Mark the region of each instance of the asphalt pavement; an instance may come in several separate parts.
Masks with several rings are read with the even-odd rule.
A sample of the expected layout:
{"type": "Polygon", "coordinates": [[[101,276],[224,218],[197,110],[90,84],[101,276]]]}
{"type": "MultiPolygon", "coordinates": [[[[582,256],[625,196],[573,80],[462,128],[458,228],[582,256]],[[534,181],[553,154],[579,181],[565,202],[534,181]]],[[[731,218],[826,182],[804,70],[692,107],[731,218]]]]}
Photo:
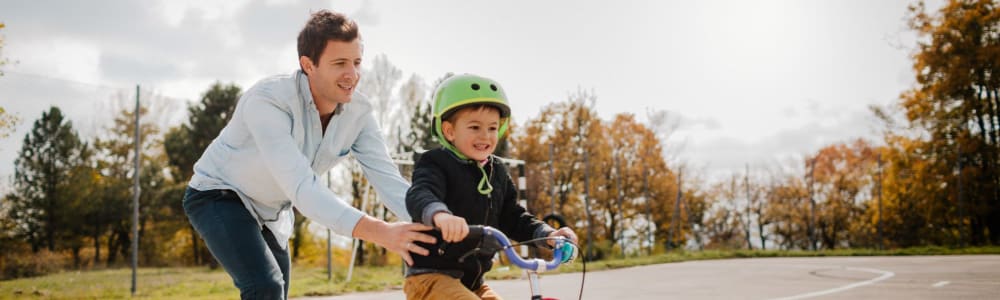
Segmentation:
{"type": "MultiPolygon", "coordinates": [[[[788,258],[756,258],[696,261],[645,266],[586,273],[582,299],[885,299],[1000,299],[1000,255],[963,255],[957,256],[838,257],[788,258]]],[[[541,286],[544,296],[562,299],[578,299],[581,282],[581,273],[542,275],[541,286]]],[[[514,280],[496,280],[486,282],[506,299],[527,299],[531,296],[527,279],[514,280]]],[[[328,300],[406,299],[401,290],[359,293],[339,296],[303,298],[298,299],[328,300]]]]}

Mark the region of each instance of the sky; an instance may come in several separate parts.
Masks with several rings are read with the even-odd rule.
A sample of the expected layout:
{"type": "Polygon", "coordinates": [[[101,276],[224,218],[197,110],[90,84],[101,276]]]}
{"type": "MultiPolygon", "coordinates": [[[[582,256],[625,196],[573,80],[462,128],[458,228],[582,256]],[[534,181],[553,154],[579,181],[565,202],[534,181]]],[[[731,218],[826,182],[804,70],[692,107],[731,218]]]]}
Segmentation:
{"type": "MultiPolygon", "coordinates": [[[[631,113],[644,122],[649,112],[664,111],[677,126],[663,130],[670,160],[711,179],[751,168],[796,167],[802,157],[830,144],[860,138],[879,140],[881,126],[867,107],[894,105],[902,92],[914,86],[911,58],[917,36],[906,25],[907,8],[914,0],[740,1],[571,1],[347,1],[241,0],[63,1],[0,1],[0,19],[5,44],[0,55],[13,62],[0,69],[0,106],[22,119],[12,134],[0,142],[0,190],[9,183],[17,153],[32,124],[49,106],[60,106],[84,137],[94,136],[134,93],[136,85],[168,101],[160,110],[182,112],[162,119],[164,125],[182,122],[184,108],[217,81],[237,84],[245,89],[265,76],[293,72],[298,66],[294,40],[311,12],[324,8],[342,12],[358,21],[364,41],[364,66],[370,66],[376,55],[384,55],[403,72],[403,80],[417,74],[429,85],[447,72],[480,74],[498,80],[507,91],[515,124],[532,119],[548,104],[567,100],[570,94],[584,89],[598,96],[594,108],[605,121],[620,113],[631,113]]],[[[927,1],[931,11],[941,6],[940,1],[927,1]]]]}

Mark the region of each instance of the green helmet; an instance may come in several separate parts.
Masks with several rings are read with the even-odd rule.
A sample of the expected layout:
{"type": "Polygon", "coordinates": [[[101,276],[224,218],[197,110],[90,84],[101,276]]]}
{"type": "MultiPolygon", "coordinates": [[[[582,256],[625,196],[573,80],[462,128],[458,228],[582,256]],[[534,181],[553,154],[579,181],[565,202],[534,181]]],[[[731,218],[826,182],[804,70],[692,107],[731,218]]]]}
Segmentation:
{"type": "Polygon", "coordinates": [[[501,123],[498,132],[498,138],[502,137],[507,129],[510,112],[505,93],[498,83],[488,78],[470,74],[463,74],[449,77],[439,85],[434,94],[434,129],[439,143],[459,156],[465,158],[445,137],[442,131],[442,118],[449,113],[469,104],[487,104],[497,107],[500,111],[501,123]]]}

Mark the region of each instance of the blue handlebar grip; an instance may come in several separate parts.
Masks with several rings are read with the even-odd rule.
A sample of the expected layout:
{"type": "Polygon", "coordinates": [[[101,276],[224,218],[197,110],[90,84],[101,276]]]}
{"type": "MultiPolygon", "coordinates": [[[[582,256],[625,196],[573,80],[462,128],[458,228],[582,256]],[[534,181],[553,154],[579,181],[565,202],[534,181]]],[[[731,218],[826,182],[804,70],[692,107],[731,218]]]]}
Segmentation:
{"type": "Polygon", "coordinates": [[[562,263],[564,257],[572,257],[572,249],[569,249],[570,256],[565,256],[565,248],[571,248],[566,246],[566,241],[562,238],[556,239],[556,248],[554,248],[553,259],[549,261],[538,259],[525,260],[518,255],[513,248],[509,239],[500,231],[492,227],[480,225],[470,225],[467,239],[472,238],[485,238],[488,236],[496,239],[509,259],[511,263],[523,269],[542,272],[548,270],[556,269],[562,263]]]}

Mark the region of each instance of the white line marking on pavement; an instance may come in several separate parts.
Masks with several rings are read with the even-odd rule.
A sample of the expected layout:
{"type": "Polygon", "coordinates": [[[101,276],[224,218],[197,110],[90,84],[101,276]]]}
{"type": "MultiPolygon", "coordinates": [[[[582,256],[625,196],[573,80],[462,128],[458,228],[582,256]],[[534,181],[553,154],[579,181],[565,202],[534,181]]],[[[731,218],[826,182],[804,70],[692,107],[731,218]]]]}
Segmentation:
{"type": "Polygon", "coordinates": [[[932,285],[932,287],[937,288],[942,287],[949,284],[951,282],[949,281],[941,281],[932,285]]]}
{"type": "Polygon", "coordinates": [[[883,275],[873,279],[854,283],[835,288],[786,297],[773,299],[774,300],[793,300],[811,298],[831,294],[848,290],[854,288],[872,284],[892,277],[895,275],[893,272],[867,268],[861,268],[845,267],[846,270],[860,271],[874,273],[883,275]]]}

